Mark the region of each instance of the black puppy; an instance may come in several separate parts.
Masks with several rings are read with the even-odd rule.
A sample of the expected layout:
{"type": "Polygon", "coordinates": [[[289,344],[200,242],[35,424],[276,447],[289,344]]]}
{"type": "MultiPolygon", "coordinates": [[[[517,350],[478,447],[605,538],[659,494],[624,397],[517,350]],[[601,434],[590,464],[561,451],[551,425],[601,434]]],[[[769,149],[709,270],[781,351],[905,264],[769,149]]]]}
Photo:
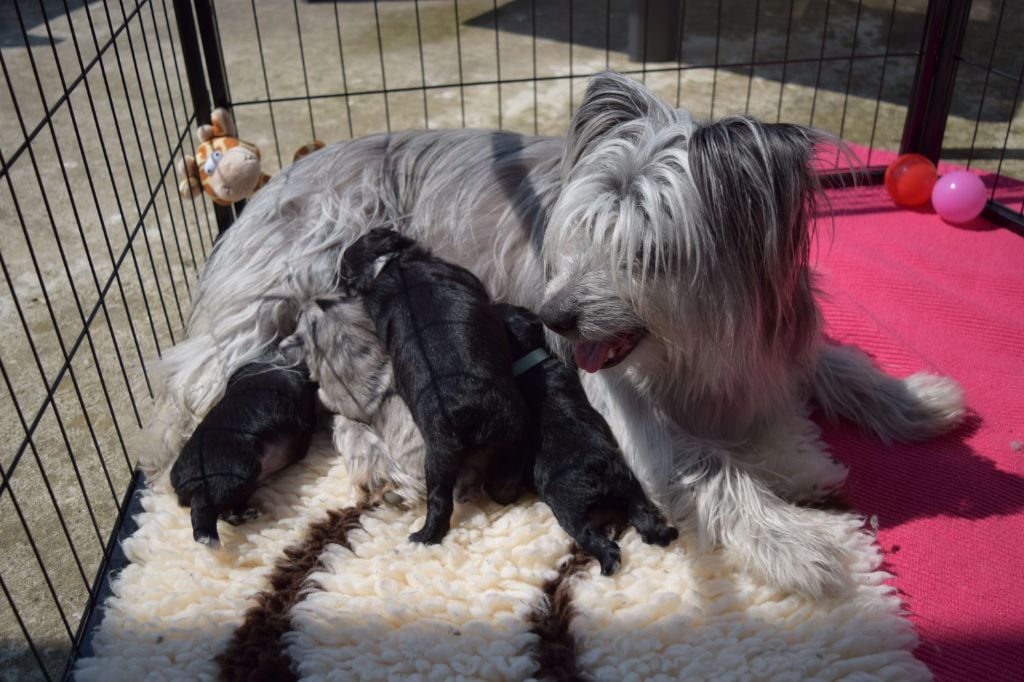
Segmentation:
{"type": "Polygon", "coordinates": [[[513,353],[517,358],[517,381],[532,414],[531,432],[533,439],[527,455],[532,458],[526,471],[533,473],[527,480],[541,499],[549,506],[562,527],[585,551],[599,559],[603,575],[610,575],[619,567],[621,553],[618,545],[600,531],[601,524],[611,521],[626,521],[637,529],[645,543],[666,546],[678,537],[678,530],[667,525],[664,517],[646,496],[639,482],[627,465],[607,422],[590,404],[576,370],[546,353],[543,326],[539,318],[524,308],[503,304],[495,306],[506,325],[513,353]]]}
{"type": "Polygon", "coordinates": [[[259,362],[242,367],[230,377],[224,396],[209,412],[186,443],[171,471],[170,479],[182,506],[190,506],[194,540],[214,547],[219,544],[217,521],[219,516],[236,525],[256,514],[246,503],[262,479],[305,456],[316,424],[316,384],[310,381],[306,367],[284,368],[259,362]]]}
{"type": "Polygon", "coordinates": [[[407,404],[426,444],[425,475],[428,514],[423,528],[409,536],[413,542],[439,543],[448,531],[453,507],[453,488],[469,457],[487,456],[485,493],[503,505],[514,501],[521,486],[523,458],[516,450],[521,448],[529,415],[511,372],[512,358],[505,329],[481,282],[467,270],[434,257],[410,239],[391,229],[375,228],[353,243],[342,256],[341,279],[351,294],[361,295],[379,337],[392,359],[396,390],[407,404]]]}

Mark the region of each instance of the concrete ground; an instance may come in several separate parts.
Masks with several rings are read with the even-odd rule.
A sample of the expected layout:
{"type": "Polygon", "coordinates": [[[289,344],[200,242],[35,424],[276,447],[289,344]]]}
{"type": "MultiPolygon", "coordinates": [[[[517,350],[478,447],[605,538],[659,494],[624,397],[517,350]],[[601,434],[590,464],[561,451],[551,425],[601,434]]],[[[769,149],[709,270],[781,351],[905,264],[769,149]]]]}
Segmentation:
{"type": "MultiPolygon", "coordinates": [[[[191,106],[170,3],[165,0],[91,2],[44,0],[3,0],[0,4],[0,49],[6,86],[0,93],[0,152],[5,173],[0,181],[0,248],[6,285],[0,291],[0,319],[9,331],[0,350],[6,392],[0,393],[0,468],[15,471],[0,497],[0,576],[9,598],[0,601],[0,679],[30,679],[41,675],[20,629],[27,628],[50,674],[59,674],[126,488],[148,411],[154,359],[180,336],[196,276],[217,232],[208,202],[179,200],[173,161],[192,149],[191,106]]],[[[313,136],[329,143],[386,129],[499,126],[528,133],[560,135],[591,74],[607,68],[633,72],[670,102],[703,117],[746,111],[758,117],[816,125],[858,144],[898,148],[915,65],[914,53],[923,21],[924,0],[792,0],[690,0],[682,17],[683,49],[678,61],[635,64],[626,56],[626,1],[446,0],[296,3],[233,0],[216,3],[226,65],[242,136],[260,145],[270,172],[313,136]]],[[[960,67],[945,142],[948,160],[1024,178],[1024,128],[1018,103],[1022,52],[1014,42],[1024,25],[1021,12],[1000,12],[999,0],[974,0],[964,58],[993,72],[967,64],[960,67]]]]}

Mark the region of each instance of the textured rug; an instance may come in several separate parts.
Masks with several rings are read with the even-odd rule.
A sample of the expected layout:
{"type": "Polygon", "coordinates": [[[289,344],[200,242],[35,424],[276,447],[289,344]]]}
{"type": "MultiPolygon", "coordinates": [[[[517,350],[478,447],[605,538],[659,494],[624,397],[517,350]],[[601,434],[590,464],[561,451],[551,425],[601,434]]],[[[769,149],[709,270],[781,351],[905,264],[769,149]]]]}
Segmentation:
{"type": "MultiPolygon", "coordinates": [[[[832,238],[823,241],[817,257],[829,335],[867,349],[883,367],[899,375],[925,369],[955,377],[965,388],[971,413],[969,425],[934,443],[885,447],[846,425],[825,430],[825,437],[840,460],[852,466],[846,496],[877,528],[878,547],[851,517],[846,543],[856,559],[857,593],[850,600],[814,605],[746,581],[722,555],[698,555],[685,537],[665,551],[643,545],[631,530],[622,537],[624,565],[616,576],[601,577],[593,563],[576,553],[543,504],[459,507],[454,529],[440,548],[411,546],[405,536],[422,521],[418,513],[355,506],[344,470],[323,441],[302,464],[262,487],[256,498],[265,515],[241,528],[225,528],[220,553],[194,544],[186,514],[159,483],[144,494],[138,532],[123,544],[131,564],[114,581],[104,620],[92,639],[95,656],[78,662],[77,677],[83,680],[212,679],[922,679],[930,676],[916,652],[940,680],[1015,680],[1024,664],[1024,583],[1013,568],[1024,565],[1024,240],[981,219],[963,226],[949,226],[928,210],[897,210],[879,186],[831,194],[838,214],[832,238]]],[[[1022,184],[1004,183],[995,192],[1002,198],[1021,202],[1022,184]]]]}
{"type": "Polygon", "coordinates": [[[509,507],[470,504],[457,507],[453,530],[440,547],[413,546],[406,538],[421,522],[421,512],[356,506],[344,468],[322,438],[307,459],[260,489],[255,500],[264,515],[236,529],[222,524],[222,550],[212,551],[193,542],[188,516],[160,480],[144,493],[138,531],[123,544],[130,564],[118,574],[93,643],[95,657],[78,661],[78,680],[205,679],[451,679],[740,680],[927,679],[930,673],[911,653],[917,639],[879,565],[882,555],[852,515],[845,542],[855,560],[856,592],[841,602],[813,604],[754,585],[721,555],[698,555],[685,537],[665,550],[644,545],[632,529],[622,535],[623,566],[613,578],[600,576],[596,563],[577,553],[544,504],[529,499],[509,507]]]}

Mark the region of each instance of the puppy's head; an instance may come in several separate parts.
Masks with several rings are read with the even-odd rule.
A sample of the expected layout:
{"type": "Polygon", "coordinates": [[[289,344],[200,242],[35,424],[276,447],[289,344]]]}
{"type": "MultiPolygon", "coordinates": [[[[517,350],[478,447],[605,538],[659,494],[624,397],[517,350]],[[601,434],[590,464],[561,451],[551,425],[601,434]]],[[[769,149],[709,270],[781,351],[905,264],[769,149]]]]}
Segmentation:
{"type": "Polygon", "coordinates": [[[562,349],[573,354],[579,367],[592,372],[618,365],[640,347],[661,358],[694,367],[708,354],[731,355],[757,348],[796,348],[808,345],[817,321],[808,278],[809,221],[819,186],[811,166],[816,146],[826,136],[801,126],[765,124],[746,117],[732,117],[713,123],[695,124],[686,111],[671,109],[640,83],[613,73],[594,78],[569,128],[562,166],[563,189],[549,219],[543,248],[547,280],[540,316],[549,328],[563,337],[562,349]]]}
{"type": "Polygon", "coordinates": [[[509,304],[495,304],[495,308],[506,327],[513,353],[518,354],[526,353],[538,348],[546,348],[543,324],[537,316],[525,308],[509,304]]]}
{"type": "Polygon", "coordinates": [[[280,342],[278,349],[283,358],[291,364],[306,363],[313,379],[318,381],[319,369],[324,353],[320,350],[326,345],[321,338],[325,319],[328,313],[333,307],[351,299],[340,295],[338,296],[324,296],[308,301],[300,307],[294,332],[280,342]]]}
{"type": "Polygon", "coordinates": [[[370,287],[374,279],[391,258],[402,252],[415,246],[415,241],[390,228],[377,227],[364,234],[349,246],[343,254],[340,272],[340,284],[351,293],[365,293],[370,287]]]}

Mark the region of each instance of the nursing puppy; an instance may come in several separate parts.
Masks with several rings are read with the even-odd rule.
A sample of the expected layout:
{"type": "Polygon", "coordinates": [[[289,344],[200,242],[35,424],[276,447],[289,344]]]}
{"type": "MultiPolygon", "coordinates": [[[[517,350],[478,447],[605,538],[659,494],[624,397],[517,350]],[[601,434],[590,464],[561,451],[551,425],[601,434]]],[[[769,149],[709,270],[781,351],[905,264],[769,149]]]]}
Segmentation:
{"type": "Polygon", "coordinates": [[[375,135],[331,146],[297,163],[261,190],[221,241],[204,268],[185,339],[163,357],[166,380],[158,385],[159,424],[167,449],[148,453],[141,464],[148,471],[163,468],[195,422],[217,400],[230,373],[290,333],[295,321],[284,298],[304,301],[286,286],[289,273],[301,273],[322,293],[335,289],[340,253],[372,224],[389,223],[480,278],[494,298],[534,309],[554,333],[548,338],[557,352],[589,371],[583,382],[592,403],[608,421],[631,467],[652,497],[706,549],[724,548],[740,568],[773,587],[815,598],[841,592],[848,580],[842,541],[849,535],[849,519],[793,504],[819,499],[845,480],[845,468],[831,460],[808,413],[816,404],[829,419],[849,419],[886,441],[926,440],[951,430],[964,416],[962,394],[954,381],[925,373],[899,378],[888,376],[856,349],[826,344],[814,289],[810,248],[815,220],[828,218],[813,160],[829,135],[800,125],[767,123],[741,116],[702,122],[663,101],[642,83],[617,73],[594,76],[563,137],[532,137],[490,130],[436,130],[375,135]]]}
{"type": "Polygon", "coordinates": [[[386,228],[375,228],[354,242],[343,254],[340,279],[350,292],[361,296],[379,337],[392,358],[396,388],[408,406],[426,444],[425,470],[427,517],[423,528],[410,536],[411,541],[438,544],[449,530],[455,484],[466,461],[483,452],[491,459],[484,490],[498,503],[510,503],[517,497],[522,475],[522,462],[517,450],[523,446],[529,415],[511,373],[512,359],[505,330],[482,284],[469,271],[436,258],[412,240],[386,228]]]}
{"type": "Polygon", "coordinates": [[[255,516],[255,511],[245,505],[260,481],[306,455],[316,423],[316,385],[310,382],[305,367],[289,369],[261,362],[242,366],[229,380],[224,396],[209,412],[186,443],[171,470],[170,479],[181,506],[190,506],[194,540],[213,547],[219,546],[218,517],[236,524],[255,516]]]}
{"type": "Polygon", "coordinates": [[[678,530],[667,525],[663,516],[646,496],[638,480],[630,470],[606,421],[590,404],[576,370],[557,357],[546,355],[544,326],[537,316],[520,307],[504,304],[495,306],[506,325],[513,354],[529,363],[518,369],[517,381],[531,412],[531,444],[524,454],[529,460],[527,482],[551,509],[563,529],[588,553],[598,558],[603,575],[611,575],[619,566],[621,554],[619,546],[601,532],[601,525],[609,521],[627,522],[635,527],[645,543],[666,546],[678,537],[678,530]],[[530,358],[540,349],[536,361],[530,358]]]}
{"type": "Polygon", "coordinates": [[[366,495],[367,501],[379,498],[394,505],[413,505],[425,497],[424,466],[425,444],[406,404],[396,392],[391,361],[377,336],[374,324],[368,317],[362,299],[340,295],[321,296],[303,305],[295,332],[281,343],[281,352],[293,362],[306,362],[312,379],[319,383],[318,396],[322,405],[334,413],[333,440],[335,448],[345,462],[353,484],[366,495]]]}

